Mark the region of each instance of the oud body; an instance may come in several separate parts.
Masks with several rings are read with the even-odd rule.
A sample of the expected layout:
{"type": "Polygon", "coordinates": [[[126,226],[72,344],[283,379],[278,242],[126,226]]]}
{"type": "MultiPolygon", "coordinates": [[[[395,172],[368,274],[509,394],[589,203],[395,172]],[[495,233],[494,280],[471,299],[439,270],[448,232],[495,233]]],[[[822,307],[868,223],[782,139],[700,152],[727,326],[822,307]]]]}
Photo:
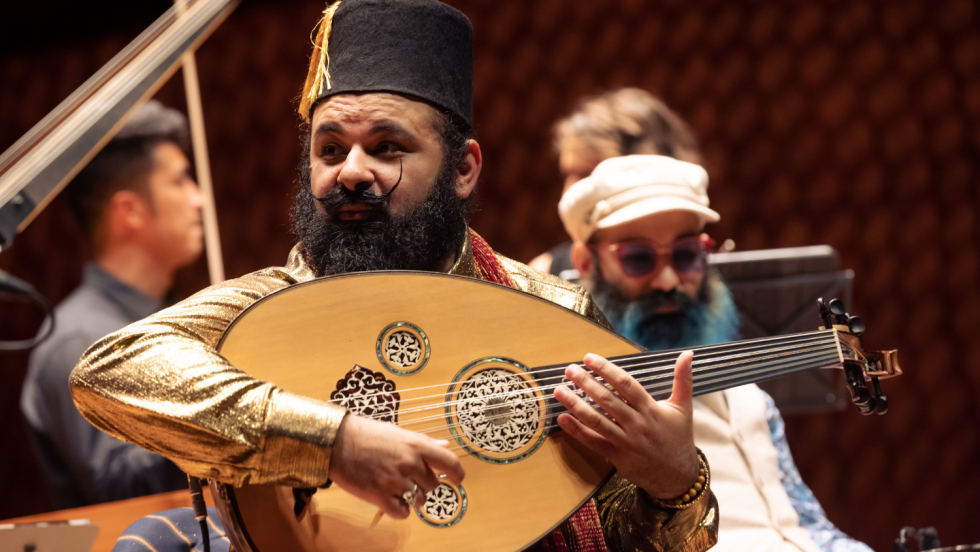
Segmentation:
{"type": "Polygon", "coordinates": [[[545,536],[590,498],[614,470],[609,464],[559,430],[548,414],[552,394],[535,381],[534,367],[577,361],[590,352],[613,356],[638,352],[637,346],[589,320],[553,303],[493,284],[467,278],[417,273],[367,273],[327,278],[287,288],[253,305],[234,322],[219,345],[219,352],[241,370],[286,390],[326,401],[343,389],[350,407],[360,390],[364,403],[383,397],[386,403],[371,409],[374,416],[435,437],[449,439],[467,474],[459,489],[448,482],[427,497],[427,508],[415,509],[406,521],[378,515],[378,508],[335,487],[318,490],[298,517],[293,489],[284,487],[211,485],[225,525],[237,540],[235,549],[243,552],[361,550],[521,550],[545,536]],[[474,403],[493,411],[483,415],[456,411],[474,403]],[[509,406],[498,397],[516,391],[521,399],[509,406]]]}
{"type": "MultiPolygon", "coordinates": [[[[377,515],[379,509],[335,487],[319,490],[269,486],[234,487],[211,482],[216,504],[237,552],[365,550],[521,550],[540,540],[585,503],[613,473],[612,466],[557,428],[555,417],[565,409],[553,397],[554,386],[564,384],[563,367],[591,352],[611,358],[658,400],[669,396],[677,351],[648,352],[578,314],[540,298],[488,282],[442,274],[407,272],[372,272],[322,278],[278,291],[250,306],[229,326],[218,351],[237,367],[287,391],[344,405],[350,412],[448,441],[467,473],[459,487],[445,479],[404,522],[377,515]]],[[[692,371],[695,396],[813,368],[843,368],[853,401],[864,414],[888,410],[878,380],[900,374],[896,351],[868,352],[861,347],[862,321],[845,313],[839,301],[818,302],[825,327],[815,332],[696,347],[692,371]]]]}

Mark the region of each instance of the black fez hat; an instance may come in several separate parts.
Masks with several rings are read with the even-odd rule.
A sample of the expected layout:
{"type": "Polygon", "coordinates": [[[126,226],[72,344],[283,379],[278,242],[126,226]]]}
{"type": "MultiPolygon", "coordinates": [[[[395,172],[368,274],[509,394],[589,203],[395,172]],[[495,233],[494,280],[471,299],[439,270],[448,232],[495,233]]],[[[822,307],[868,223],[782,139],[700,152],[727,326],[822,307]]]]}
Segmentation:
{"type": "Polygon", "coordinates": [[[459,10],[435,0],[341,0],[328,6],[321,21],[299,110],[301,116],[308,122],[318,102],[337,93],[390,92],[416,96],[458,115],[472,126],[473,38],[471,22],[459,10]]]}

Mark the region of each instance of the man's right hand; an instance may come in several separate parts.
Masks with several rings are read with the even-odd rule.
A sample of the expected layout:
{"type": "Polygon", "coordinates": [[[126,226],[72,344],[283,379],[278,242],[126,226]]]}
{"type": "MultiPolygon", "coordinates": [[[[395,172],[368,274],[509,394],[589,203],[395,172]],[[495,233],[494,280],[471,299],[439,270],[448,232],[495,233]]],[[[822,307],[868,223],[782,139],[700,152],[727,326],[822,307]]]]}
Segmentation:
{"type": "Polygon", "coordinates": [[[392,518],[401,519],[408,517],[410,510],[402,497],[403,493],[410,492],[418,485],[419,492],[416,505],[421,506],[425,499],[424,492],[432,491],[439,485],[438,474],[445,474],[450,481],[457,485],[461,483],[465,474],[458,458],[448,448],[448,441],[433,439],[421,434],[401,429],[393,425],[348,414],[344,419],[339,429],[331,454],[330,477],[333,482],[348,492],[379,507],[392,518]]]}

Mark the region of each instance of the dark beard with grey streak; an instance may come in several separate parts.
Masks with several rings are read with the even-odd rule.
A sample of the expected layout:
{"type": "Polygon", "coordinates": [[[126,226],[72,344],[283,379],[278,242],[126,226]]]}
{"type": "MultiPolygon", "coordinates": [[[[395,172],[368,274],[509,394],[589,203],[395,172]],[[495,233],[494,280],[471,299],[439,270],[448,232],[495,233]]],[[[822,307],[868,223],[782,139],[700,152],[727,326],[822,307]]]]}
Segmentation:
{"type": "Polygon", "coordinates": [[[654,290],[632,301],[624,297],[615,286],[606,280],[596,262],[592,279],[591,292],[596,302],[616,331],[621,335],[651,350],[660,350],[695,347],[727,342],[738,339],[738,315],[730,292],[716,271],[708,269],[695,299],[676,289],[668,291],[654,290]],[[658,313],[658,308],[669,304],[675,307],[674,312],[658,313]]]}
{"type": "Polygon", "coordinates": [[[376,195],[365,190],[353,191],[337,185],[321,200],[326,212],[317,211],[311,188],[311,177],[309,165],[309,144],[299,168],[300,176],[291,214],[293,231],[302,244],[307,261],[317,276],[376,270],[405,270],[438,271],[459,252],[466,235],[469,201],[458,199],[455,187],[456,171],[453,163],[444,161],[428,196],[408,213],[400,216],[391,215],[388,203],[389,197],[376,195]],[[352,204],[360,204],[375,210],[375,215],[368,220],[344,221],[337,218],[341,208],[352,204]]]}

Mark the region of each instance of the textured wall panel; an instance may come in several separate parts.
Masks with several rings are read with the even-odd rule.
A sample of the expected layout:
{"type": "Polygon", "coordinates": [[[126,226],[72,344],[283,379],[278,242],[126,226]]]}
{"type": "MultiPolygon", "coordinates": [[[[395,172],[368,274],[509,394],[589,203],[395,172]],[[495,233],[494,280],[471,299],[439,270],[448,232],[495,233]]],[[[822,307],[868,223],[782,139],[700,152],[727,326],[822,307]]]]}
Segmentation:
{"type": "MultiPolygon", "coordinates": [[[[537,0],[533,2],[460,0],[452,2],[472,18],[476,32],[475,119],[486,162],[474,227],[502,252],[524,261],[565,238],[555,209],[560,185],[549,127],[584,95],[623,85],[641,86],[661,96],[692,124],[703,144],[714,203],[723,220],[708,231],[747,249],[830,243],[841,252],[844,265],[855,270],[855,309],[867,322],[869,347],[899,347],[906,375],[885,385],[893,409],[886,417],[863,418],[854,411],[788,419],[788,434],[798,465],[833,521],[846,531],[882,551],[903,525],[936,525],[945,544],[980,541],[975,503],[980,490],[977,393],[980,389],[980,227],[980,20],[973,0],[767,3],[748,1],[537,0]]],[[[299,148],[293,104],[306,69],[309,31],[323,5],[300,1],[279,4],[245,3],[198,52],[208,134],[228,274],[234,276],[283,261],[291,244],[287,216],[299,148]]],[[[118,50],[129,36],[111,36],[62,49],[38,50],[0,59],[0,148],[10,144],[118,50]]],[[[64,206],[56,201],[0,260],[0,266],[26,278],[56,301],[76,285],[84,252],[64,206]]],[[[35,478],[16,407],[25,356],[0,356],[0,409],[7,422],[2,431],[11,453],[0,458],[0,496],[22,497],[0,504],[0,518],[43,508],[44,502],[31,496],[35,478]]],[[[207,282],[203,262],[180,273],[175,296],[186,296],[207,282]]],[[[4,310],[0,331],[26,331],[38,322],[28,311],[4,310]]],[[[162,101],[182,107],[182,86],[177,78],[160,93],[162,101]]]]}

